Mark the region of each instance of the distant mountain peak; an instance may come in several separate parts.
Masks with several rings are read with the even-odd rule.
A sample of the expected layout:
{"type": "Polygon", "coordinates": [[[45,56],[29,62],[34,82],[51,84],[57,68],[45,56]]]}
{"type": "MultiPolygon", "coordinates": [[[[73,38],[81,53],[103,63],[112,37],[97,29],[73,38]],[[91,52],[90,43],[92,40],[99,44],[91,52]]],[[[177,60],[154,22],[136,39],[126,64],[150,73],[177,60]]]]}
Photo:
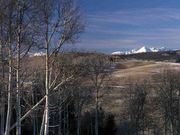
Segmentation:
{"type": "Polygon", "coordinates": [[[44,56],[45,56],[45,53],[40,51],[41,52],[32,52],[34,53],[30,52],[28,53],[29,57],[44,56]]]}
{"type": "Polygon", "coordinates": [[[150,47],[142,46],[141,48],[130,50],[132,51],[117,51],[112,53],[112,55],[123,55],[134,54],[141,53],[156,52],[162,52],[171,51],[171,49],[167,49],[166,47],[154,48],[156,47],[150,47]]]}
{"type": "Polygon", "coordinates": [[[149,48],[145,46],[142,47],[135,52],[136,53],[144,53],[151,52],[153,51],[149,48]]]}

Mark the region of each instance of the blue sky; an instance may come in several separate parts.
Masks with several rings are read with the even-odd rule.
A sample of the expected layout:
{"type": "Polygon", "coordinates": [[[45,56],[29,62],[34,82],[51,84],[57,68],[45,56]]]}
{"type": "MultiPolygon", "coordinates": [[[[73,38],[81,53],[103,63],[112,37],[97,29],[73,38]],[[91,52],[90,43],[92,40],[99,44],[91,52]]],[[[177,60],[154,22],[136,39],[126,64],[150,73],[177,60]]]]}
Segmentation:
{"type": "Polygon", "coordinates": [[[115,51],[122,50],[127,50],[144,46],[155,47],[165,47],[177,49],[178,47],[180,50],[180,0],[81,0],[81,5],[83,9],[84,13],[84,19],[86,23],[86,28],[85,32],[81,35],[80,42],[76,43],[76,47],[82,50],[97,51],[108,53],[115,51]]]}

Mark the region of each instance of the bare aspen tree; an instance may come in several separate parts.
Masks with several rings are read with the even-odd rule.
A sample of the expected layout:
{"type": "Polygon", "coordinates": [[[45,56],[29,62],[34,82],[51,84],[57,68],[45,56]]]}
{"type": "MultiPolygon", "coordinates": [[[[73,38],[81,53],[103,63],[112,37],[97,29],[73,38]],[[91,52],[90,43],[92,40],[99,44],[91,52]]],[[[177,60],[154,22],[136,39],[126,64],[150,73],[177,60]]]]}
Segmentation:
{"type": "Polygon", "coordinates": [[[16,135],[21,135],[21,120],[20,122],[21,114],[21,100],[20,83],[20,73],[21,67],[20,62],[21,64],[20,60],[22,41],[22,37],[23,23],[24,19],[23,21],[25,11],[27,7],[26,8],[27,1],[23,0],[24,1],[17,1],[17,20],[16,24],[17,22],[16,38],[17,42],[16,40],[16,116],[17,122],[16,131],[16,135]]]}
{"type": "MultiPolygon", "coordinates": [[[[33,30],[34,30],[32,26],[33,25],[35,16],[33,7],[35,1],[27,0],[14,0],[12,4],[13,7],[14,5],[14,9],[15,10],[11,11],[14,17],[14,23],[15,27],[14,29],[15,33],[14,35],[15,45],[16,63],[15,67],[16,71],[16,116],[17,124],[16,129],[16,133],[17,135],[21,135],[21,89],[20,91],[22,83],[23,82],[21,78],[22,74],[21,69],[21,60],[22,60],[24,55],[27,54],[27,53],[34,42],[32,32],[34,35],[33,30]]],[[[12,10],[11,8],[10,10],[12,10]]]]}
{"type": "Polygon", "coordinates": [[[109,75],[110,69],[109,71],[110,66],[109,62],[106,56],[100,54],[98,55],[99,54],[95,55],[94,53],[94,55],[90,57],[87,61],[89,68],[89,76],[92,82],[93,88],[94,86],[95,96],[94,94],[95,98],[95,135],[99,135],[99,123],[98,119],[99,117],[98,113],[99,109],[99,99],[102,95],[103,92],[101,91],[99,91],[106,87],[104,87],[106,77],[109,75]]]}
{"type": "Polygon", "coordinates": [[[123,94],[123,98],[125,98],[124,102],[125,114],[125,118],[126,116],[129,123],[128,129],[127,129],[128,134],[144,134],[144,133],[148,127],[148,120],[149,122],[148,111],[149,111],[148,104],[149,85],[146,81],[140,83],[132,82],[129,81],[129,83],[123,94]]]}
{"type": "Polygon", "coordinates": [[[0,120],[1,118],[0,127],[0,134],[3,135],[4,135],[4,128],[5,120],[4,122],[5,112],[5,94],[4,96],[5,88],[5,84],[4,86],[5,78],[5,74],[4,67],[5,69],[4,60],[4,52],[5,54],[4,49],[4,31],[3,27],[4,15],[3,10],[5,10],[5,8],[3,4],[4,1],[2,0],[0,2],[0,68],[1,74],[0,72],[0,77],[2,80],[1,84],[0,97],[0,120]]]}
{"type": "MultiPolygon", "coordinates": [[[[39,10],[42,17],[42,25],[44,29],[42,32],[43,33],[42,35],[44,39],[44,46],[46,54],[45,61],[45,69],[46,75],[45,79],[46,93],[45,98],[46,96],[45,111],[45,118],[44,135],[48,135],[49,133],[49,93],[51,88],[50,79],[50,71],[52,62],[50,62],[50,57],[52,60],[52,56],[53,56],[58,53],[61,48],[63,44],[73,42],[76,40],[78,34],[82,31],[81,18],[79,11],[75,4],[75,0],[58,0],[60,1],[54,0],[46,0],[42,1],[40,0],[39,10]],[[56,44],[51,44],[54,43],[56,44]]],[[[61,83],[61,82],[55,86],[54,89],[58,89],[58,88],[61,83]]],[[[52,83],[57,81],[56,80],[55,78],[54,82],[52,79],[52,83]]]]}
{"type": "MultiPolygon", "coordinates": [[[[72,57],[76,54],[71,53],[73,54],[63,54],[67,56],[63,56],[68,58],[61,59],[62,62],[58,65],[62,68],[63,68],[64,72],[60,74],[64,74],[66,75],[70,74],[74,75],[74,79],[69,82],[69,84],[65,85],[67,90],[67,91],[64,92],[64,96],[60,96],[60,97],[66,97],[70,96],[72,101],[70,101],[70,104],[73,104],[74,106],[74,112],[76,124],[75,124],[77,128],[76,129],[76,134],[79,135],[80,135],[81,127],[81,115],[84,105],[91,101],[89,100],[92,99],[92,90],[87,86],[85,86],[88,76],[88,70],[86,66],[87,63],[83,63],[84,61],[84,60],[80,58],[76,58],[72,57]],[[70,95],[68,95],[68,91],[70,91],[70,95]],[[68,90],[69,89],[71,90],[68,90]]],[[[69,123],[68,118],[67,116],[67,121],[66,120],[63,124],[65,128],[66,127],[64,130],[65,133],[63,134],[68,134],[70,131],[70,135],[72,129],[68,127],[71,127],[71,123],[69,123]],[[66,124],[67,126],[67,127],[65,126],[66,124]],[[66,130],[67,132],[67,133],[65,132],[66,130]]],[[[63,112],[68,116],[73,110],[71,110],[65,109],[68,111],[63,112]]],[[[59,113],[60,120],[62,119],[61,112],[60,115],[59,113]]],[[[61,99],[60,103],[64,101],[63,98],[61,98],[61,99]]],[[[62,108],[64,107],[60,106],[61,109],[64,109],[62,108]]],[[[62,123],[61,121],[60,124],[62,123]]],[[[58,69],[60,69],[59,67],[58,69]]]]}
{"type": "MultiPolygon", "coordinates": [[[[77,39],[79,34],[83,31],[83,26],[81,22],[81,14],[75,0],[11,0],[6,0],[8,1],[1,0],[2,4],[0,6],[5,6],[5,20],[1,18],[0,23],[0,28],[5,28],[6,38],[6,47],[8,50],[8,69],[9,67],[8,76],[8,86],[7,113],[6,120],[5,135],[9,135],[11,130],[16,127],[16,135],[22,135],[21,128],[21,122],[31,114],[41,104],[46,100],[45,106],[44,125],[44,135],[49,134],[49,92],[56,91],[70,79],[74,78],[71,76],[61,79],[57,79],[62,75],[58,74],[52,77],[52,73],[54,75],[53,67],[54,59],[64,44],[74,43],[77,39]],[[21,91],[24,77],[22,72],[23,68],[22,62],[24,57],[23,57],[29,50],[31,46],[34,42],[34,37],[39,38],[39,40],[43,39],[43,46],[46,52],[45,63],[45,70],[46,80],[45,78],[46,93],[44,97],[39,101],[28,111],[22,116],[24,110],[21,106],[21,102],[22,98],[21,96],[22,92],[21,91]],[[16,109],[16,119],[15,123],[11,126],[11,119],[12,111],[14,107],[12,101],[13,89],[12,85],[13,81],[13,71],[16,71],[14,75],[16,76],[14,79],[16,82],[16,88],[15,92],[16,96],[16,109]],[[33,32],[33,24],[34,18],[38,18],[38,24],[37,24],[39,32],[37,33],[40,35],[36,35],[33,32]],[[6,22],[5,25],[1,23],[2,21],[6,22]],[[34,12],[36,12],[36,17],[34,16],[34,12]]],[[[2,48],[2,42],[0,42],[0,48],[2,48]]],[[[2,41],[2,35],[0,41],[2,41]]],[[[0,124],[3,126],[4,128],[4,124],[0,124]]],[[[3,123],[3,119],[1,119],[3,123]]]]}
{"type": "Polygon", "coordinates": [[[20,55],[21,51],[20,53],[21,43],[21,38],[22,34],[21,36],[22,28],[21,30],[22,26],[21,27],[22,23],[23,12],[21,8],[22,8],[24,7],[20,7],[24,5],[20,5],[20,1],[18,1],[18,19],[16,20],[18,20],[17,24],[18,22],[17,26],[18,24],[17,29],[17,40],[16,51],[17,49],[16,56],[17,59],[16,64],[17,64],[16,67],[16,105],[17,103],[16,111],[17,115],[16,119],[17,119],[16,135],[21,135],[21,124],[20,120],[21,116],[21,105],[20,101],[21,103],[20,94],[20,55]]]}
{"type": "Polygon", "coordinates": [[[52,11],[54,7],[54,1],[50,1],[46,0],[44,1],[40,1],[40,4],[42,4],[42,6],[40,6],[40,10],[43,16],[42,20],[44,25],[44,29],[45,29],[43,33],[45,45],[44,46],[46,55],[45,58],[45,90],[46,94],[45,96],[46,100],[45,105],[45,111],[43,117],[44,121],[42,121],[42,124],[45,124],[41,126],[44,127],[44,135],[48,135],[49,133],[49,48],[50,50],[49,45],[50,45],[49,40],[49,31],[50,19],[52,16],[52,11]]]}
{"type": "Polygon", "coordinates": [[[159,82],[156,86],[155,88],[157,96],[158,112],[159,110],[161,114],[160,118],[161,117],[163,121],[164,134],[167,135],[177,135],[180,133],[179,129],[180,117],[179,113],[180,111],[179,100],[180,102],[180,89],[179,85],[180,83],[179,72],[171,70],[165,70],[163,73],[156,76],[155,79],[156,82],[159,82]]]}
{"type": "MultiPolygon", "coordinates": [[[[86,104],[91,101],[89,100],[92,99],[92,95],[91,91],[92,92],[90,88],[83,86],[82,84],[76,83],[77,86],[78,84],[78,89],[77,87],[74,91],[74,95],[75,99],[74,98],[75,102],[76,116],[77,125],[76,123],[77,127],[76,125],[77,129],[77,135],[80,135],[81,133],[81,116],[82,110],[85,105],[86,104]]],[[[81,82],[83,82],[82,79],[81,82]]]]}
{"type": "Polygon", "coordinates": [[[8,56],[8,91],[7,89],[8,94],[7,109],[6,124],[5,131],[5,135],[9,135],[10,133],[11,116],[12,114],[12,80],[13,76],[12,78],[13,66],[12,62],[13,60],[13,48],[12,50],[13,46],[12,48],[13,44],[12,46],[13,40],[13,14],[14,6],[14,2],[13,0],[9,0],[8,2],[7,0],[6,17],[7,23],[5,27],[6,27],[7,31],[7,40],[8,56]]]}

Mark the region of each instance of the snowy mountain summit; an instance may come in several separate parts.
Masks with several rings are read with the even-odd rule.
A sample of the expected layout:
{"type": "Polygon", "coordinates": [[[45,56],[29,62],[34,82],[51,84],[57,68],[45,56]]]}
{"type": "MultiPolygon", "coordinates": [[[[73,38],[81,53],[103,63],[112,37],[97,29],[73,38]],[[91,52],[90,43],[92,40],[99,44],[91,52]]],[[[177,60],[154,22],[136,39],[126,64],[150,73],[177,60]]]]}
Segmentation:
{"type": "Polygon", "coordinates": [[[144,46],[141,48],[136,50],[134,53],[143,53],[152,52],[152,49],[144,46]]]}
{"type": "Polygon", "coordinates": [[[28,55],[30,57],[41,56],[45,56],[45,53],[43,52],[29,52],[28,55]]]}
{"type": "Polygon", "coordinates": [[[145,46],[142,47],[138,49],[134,49],[130,51],[117,51],[112,53],[112,55],[121,55],[136,54],[141,53],[156,52],[162,52],[171,51],[171,50],[164,47],[158,48],[151,47],[149,48],[145,46]]]}

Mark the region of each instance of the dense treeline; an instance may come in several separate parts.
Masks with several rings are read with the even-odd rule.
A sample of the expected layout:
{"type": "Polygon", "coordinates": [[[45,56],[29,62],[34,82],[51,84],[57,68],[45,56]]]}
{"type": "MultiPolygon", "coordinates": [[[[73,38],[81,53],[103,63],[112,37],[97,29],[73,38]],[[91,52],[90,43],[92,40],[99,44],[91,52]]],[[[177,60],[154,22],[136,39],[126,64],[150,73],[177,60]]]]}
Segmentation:
{"type": "Polygon", "coordinates": [[[175,61],[179,62],[178,60],[180,59],[179,50],[177,51],[173,51],[157,52],[153,52],[141,53],[137,54],[121,55],[115,55],[111,56],[111,60],[114,61],[121,61],[123,59],[131,59],[146,60],[151,61],[153,60],[158,61],[162,61],[177,62],[175,61]]]}

